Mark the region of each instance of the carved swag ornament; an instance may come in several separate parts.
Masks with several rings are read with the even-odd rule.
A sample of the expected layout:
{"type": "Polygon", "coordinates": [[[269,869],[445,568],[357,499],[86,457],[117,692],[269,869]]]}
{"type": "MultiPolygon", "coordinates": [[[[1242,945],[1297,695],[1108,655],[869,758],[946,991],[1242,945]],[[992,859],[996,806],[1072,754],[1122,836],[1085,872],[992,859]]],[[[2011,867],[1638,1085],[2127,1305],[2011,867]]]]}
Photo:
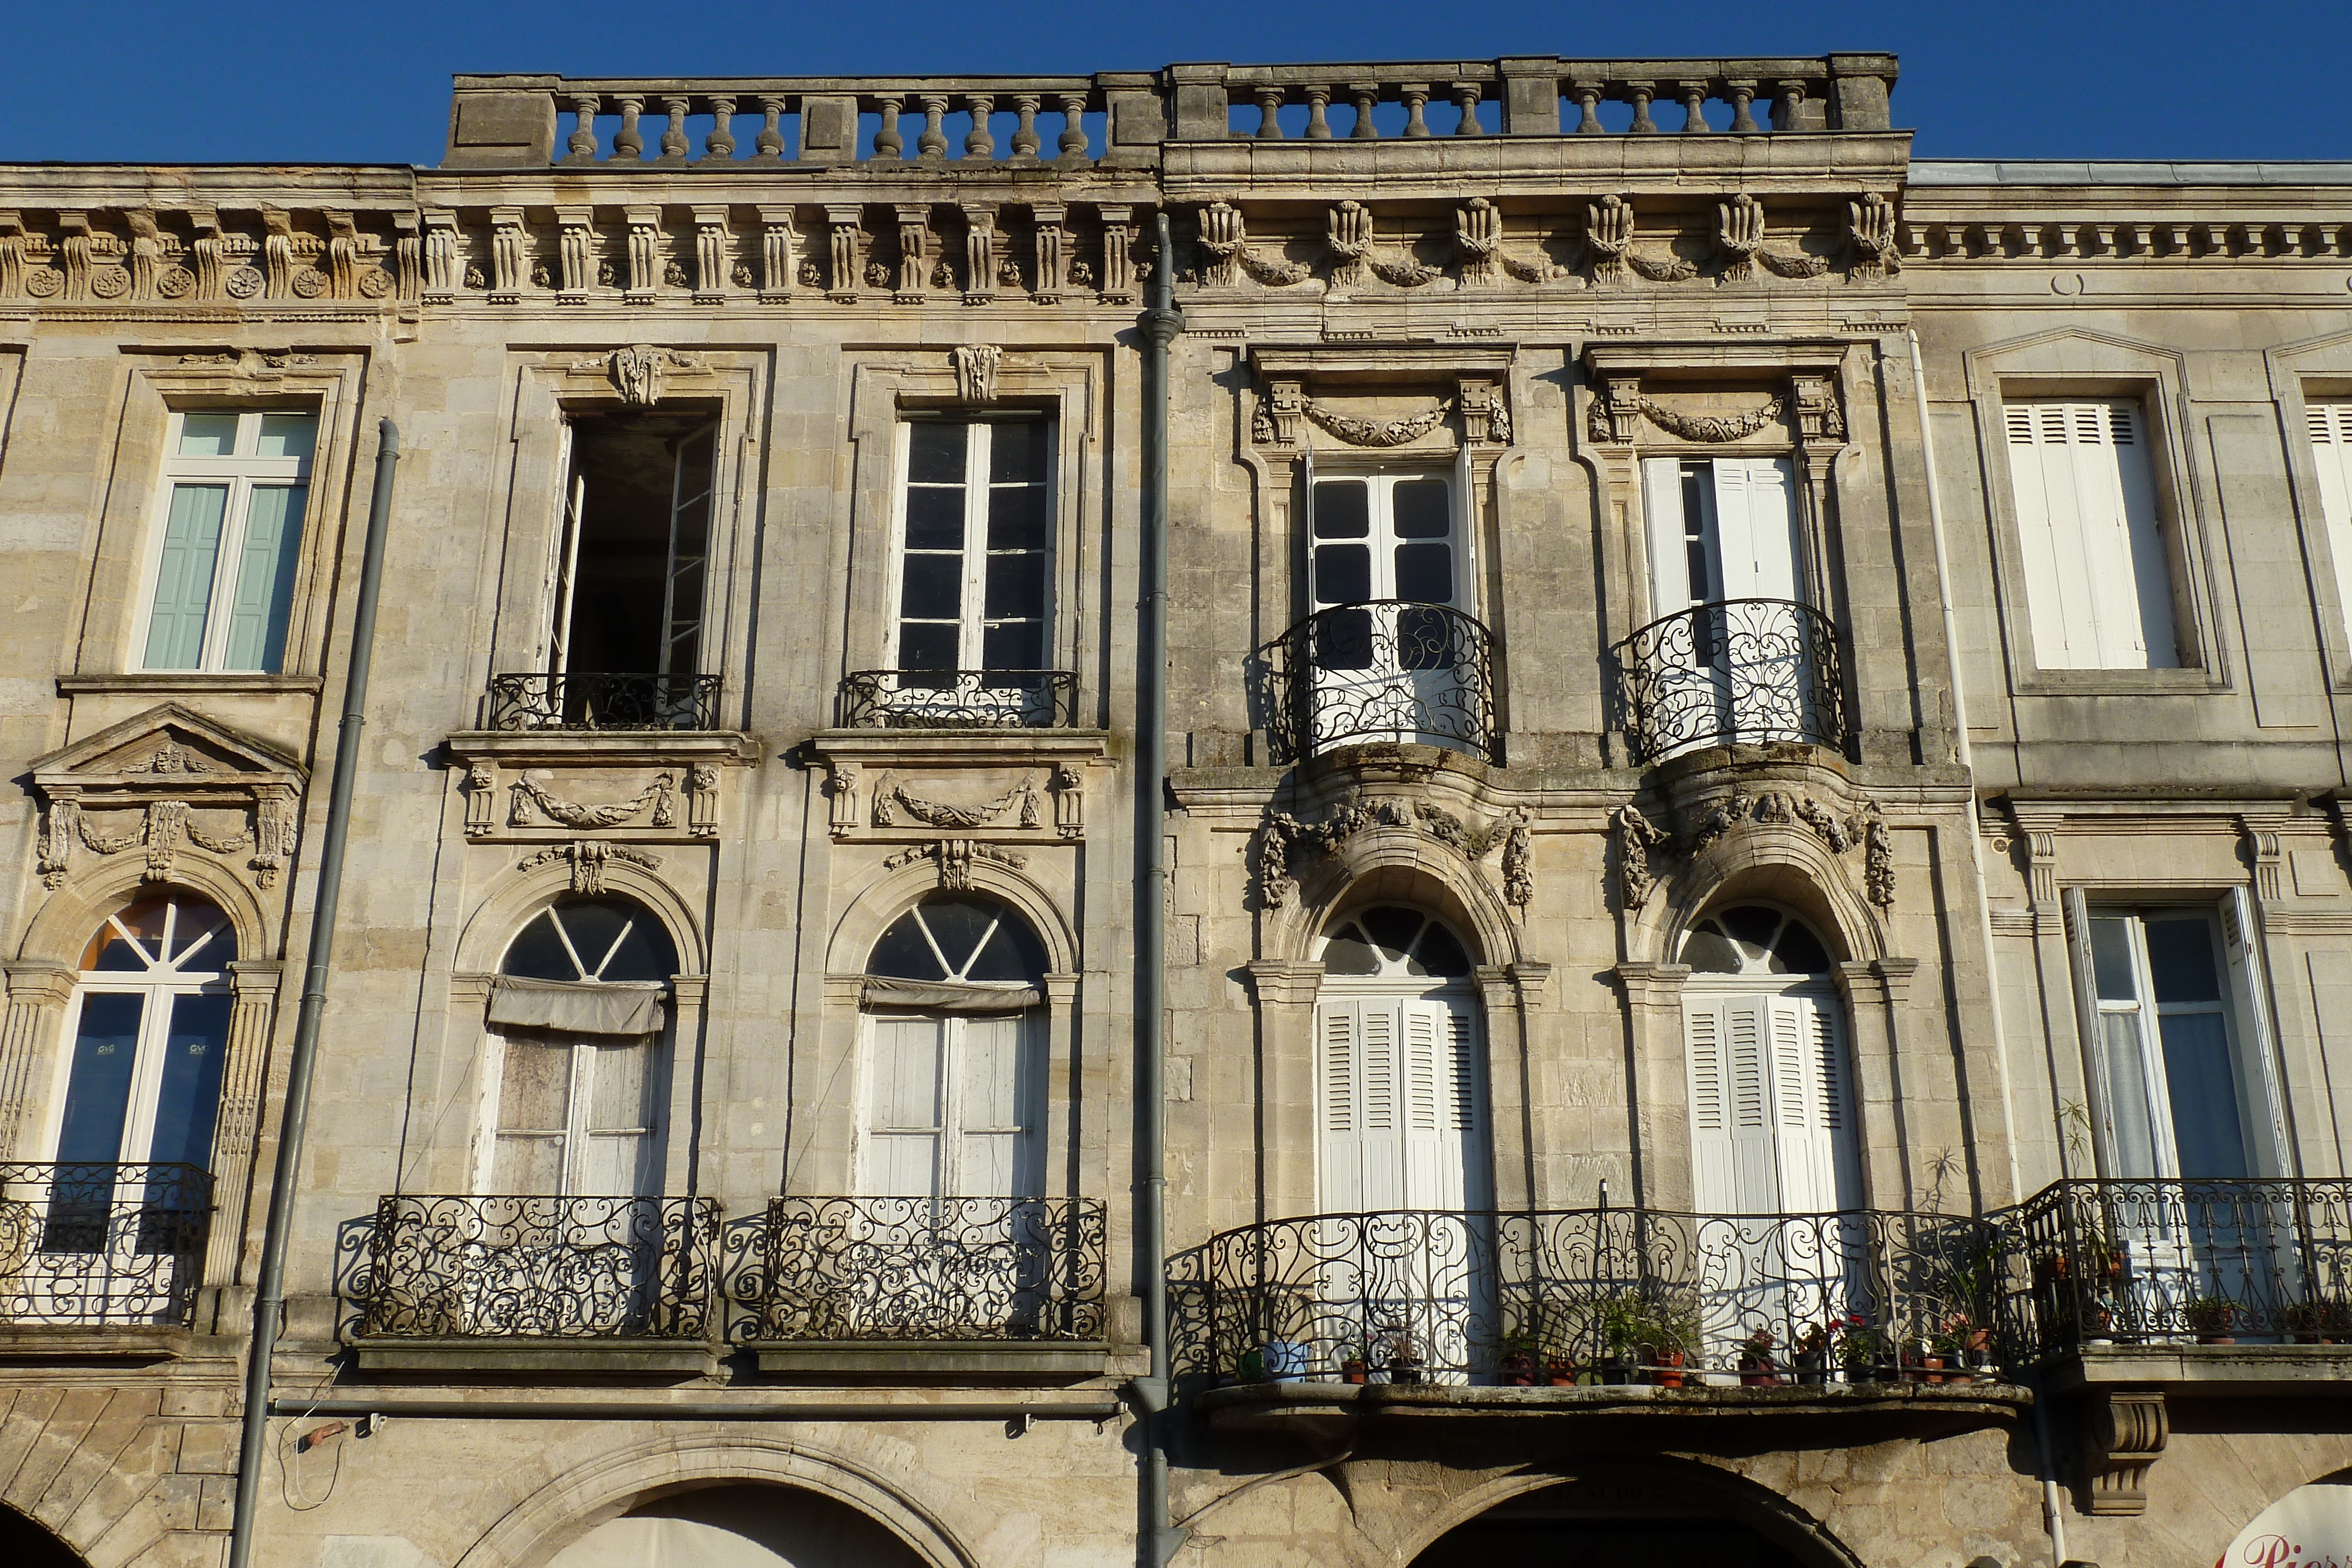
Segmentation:
{"type": "Polygon", "coordinates": [[[1413,830],[1476,866],[1500,850],[1503,897],[1522,911],[1534,898],[1529,817],[1517,807],[1481,825],[1428,802],[1388,799],[1368,801],[1352,790],[1326,821],[1309,824],[1283,812],[1270,812],[1259,832],[1256,871],[1260,903],[1268,911],[1286,907],[1297,890],[1291,866],[1302,853],[1312,861],[1338,853],[1356,833],[1374,827],[1413,830]]]}
{"type": "Polygon", "coordinates": [[[1637,806],[1629,802],[1611,814],[1611,826],[1616,852],[1620,905],[1628,915],[1643,907],[1659,879],[1653,856],[1664,852],[1678,852],[1686,861],[1744,824],[1750,822],[1809,830],[1833,855],[1843,856],[1858,845],[1864,850],[1864,888],[1866,898],[1883,912],[1891,909],[1895,897],[1891,838],[1878,803],[1866,800],[1858,810],[1843,817],[1810,795],[1769,789],[1752,796],[1739,790],[1710,809],[1693,814],[1680,838],[1654,822],[1637,806]]]}
{"type": "Polygon", "coordinates": [[[69,879],[79,852],[105,858],[143,851],[145,881],[166,882],[174,878],[180,855],[192,847],[228,861],[241,856],[257,886],[272,889],[292,862],[299,837],[298,810],[305,775],[291,758],[227,730],[176,704],[166,704],[33,763],[33,787],[43,810],[35,866],[46,887],[55,891],[69,879]]]}

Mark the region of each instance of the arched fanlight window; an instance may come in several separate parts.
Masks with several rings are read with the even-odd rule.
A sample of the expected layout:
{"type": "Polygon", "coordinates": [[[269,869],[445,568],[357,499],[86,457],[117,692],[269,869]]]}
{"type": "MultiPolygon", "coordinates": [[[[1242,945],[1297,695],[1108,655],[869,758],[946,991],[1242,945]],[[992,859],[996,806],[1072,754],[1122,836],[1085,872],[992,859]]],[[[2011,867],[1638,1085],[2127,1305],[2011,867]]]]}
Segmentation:
{"type": "Polygon", "coordinates": [[[1367,908],[1332,931],[1324,943],[1322,956],[1327,976],[1354,977],[1458,978],[1469,976],[1473,966],[1469,954],[1458,937],[1444,924],[1413,908],[1391,905],[1367,908]]]}
{"type": "Polygon", "coordinates": [[[1751,904],[1728,906],[1715,911],[1694,925],[1685,941],[1681,961],[1699,974],[1754,976],[1777,975],[1826,975],[1832,968],[1832,958],[1817,935],[1799,918],[1773,906],[1751,904]]]}
{"type": "Polygon", "coordinates": [[[554,981],[649,982],[667,980],[677,969],[674,946],[659,922],[634,900],[611,895],[583,895],[560,899],[522,928],[508,949],[500,972],[511,977],[554,981]]]}
{"type": "Polygon", "coordinates": [[[1039,986],[1047,966],[1043,945],[1020,915],[996,901],[970,895],[940,895],[928,899],[898,918],[876,943],[866,966],[868,975],[911,981],[1039,986]]]}
{"type": "Polygon", "coordinates": [[[173,892],[138,899],[107,917],[84,948],[73,1029],[74,1046],[53,1150],[58,1162],[179,1162],[200,1166],[209,1165],[226,1056],[232,998],[226,971],[236,956],[234,935],[222,910],[193,894],[173,892]]]}

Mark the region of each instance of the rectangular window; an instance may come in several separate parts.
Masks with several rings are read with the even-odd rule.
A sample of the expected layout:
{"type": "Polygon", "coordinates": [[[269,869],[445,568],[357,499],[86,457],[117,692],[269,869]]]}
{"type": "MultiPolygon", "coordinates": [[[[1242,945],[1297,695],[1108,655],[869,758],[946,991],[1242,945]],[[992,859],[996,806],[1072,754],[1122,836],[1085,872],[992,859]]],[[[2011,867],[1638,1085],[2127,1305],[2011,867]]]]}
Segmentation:
{"type": "Polygon", "coordinates": [[[486,1187],[494,1194],[541,1196],[649,1196],[660,1190],[662,1062],[659,1037],[593,1037],[517,1030],[500,1040],[495,1120],[486,1187]]]}
{"type": "Polygon", "coordinates": [[[2321,507],[2338,588],[2339,612],[2352,622],[2352,400],[2308,403],[2306,413],[2319,483],[2321,507]]]}
{"type": "Polygon", "coordinates": [[[1654,618],[1674,613],[1694,605],[1748,600],[1802,601],[1800,540],[1790,462],[1786,458],[1690,460],[1667,457],[1643,460],[1644,506],[1649,525],[1654,618]]]}
{"type": "Polygon", "coordinates": [[[563,519],[552,564],[549,673],[559,675],[690,676],[700,672],[718,425],[707,413],[628,413],[576,416],[569,428],[571,462],[563,519]]]}
{"type": "Polygon", "coordinates": [[[2011,402],[2003,410],[2036,664],[2042,668],[2153,669],[2179,667],[2171,568],[2158,509],[2146,420],[2136,402],[2103,400],[2011,402]]]}
{"type": "Polygon", "coordinates": [[[317,418],[311,412],[188,411],[173,413],[169,425],[164,521],[152,580],[152,589],[142,663],[146,670],[280,671],[301,543],[317,418]]]}
{"type": "Polygon", "coordinates": [[[1028,1012],[994,1014],[868,1014],[863,1192],[868,1197],[1033,1198],[1043,1190],[1043,1158],[1034,1107],[1039,1095],[1038,1029],[1028,1012]]]}
{"type": "Polygon", "coordinates": [[[904,687],[944,688],[955,685],[957,672],[982,672],[992,677],[1045,669],[1051,653],[1051,425],[1043,419],[986,421],[910,421],[905,427],[893,664],[904,687]]]}

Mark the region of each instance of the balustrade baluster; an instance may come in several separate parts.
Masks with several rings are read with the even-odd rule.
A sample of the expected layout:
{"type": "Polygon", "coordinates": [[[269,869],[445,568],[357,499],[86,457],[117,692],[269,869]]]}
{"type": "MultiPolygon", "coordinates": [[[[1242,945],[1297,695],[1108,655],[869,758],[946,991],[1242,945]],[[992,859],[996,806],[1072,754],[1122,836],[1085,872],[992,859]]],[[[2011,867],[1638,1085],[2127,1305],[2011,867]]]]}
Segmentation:
{"type": "Polygon", "coordinates": [[[576,95],[571,99],[576,124],[567,144],[571,158],[566,161],[594,162],[598,152],[598,143],[593,123],[601,102],[595,95],[576,95]]]}
{"type": "Polygon", "coordinates": [[[1603,134],[1604,131],[1598,115],[1597,107],[1603,95],[1600,87],[1586,82],[1571,85],[1570,95],[1580,106],[1580,117],[1574,133],[1583,135],[1603,134]]]}
{"type": "Polygon", "coordinates": [[[1014,101],[1019,121],[1011,140],[1011,151],[1013,157],[1035,157],[1040,150],[1041,139],[1035,125],[1035,120],[1043,100],[1039,95],[1019,95],[1014,101]]]}
{"type": "Polygon", "coordinates": [[[1430,89],[1421,84],[1406,84],[1398,89],[1399,97],[1408,109],[1408,120],[1402,134],[1406,139],[1425,139],[1432,134],[1424,118],[1424,112],[1430,89]]]}
{"type": "Polygon", "coordinates": [[[904,140],[897,126],[902,107],[902,99],[893,96],[877,99],[880,122],[874,139],[874,157],[882,160],[894,160],[903,158],[904,140]]]}
{"type": "Polygon", "coordinates": [[[989,128],[989,119],[993,110],[993,97],[986,95],[971,95],[967,97],[966,103],[972,125],[963,143],[966,158],[982,160],[992,158],[996,147],[989,128]]]}
{"type": "Polygon", "coordinates": [[[1708,84],[1704,81],[1685,81],[1678,84],[1678,98],[1685,111],[1685,121],[1682,129],[1683,134],[1697,134],[1711,133],[1712,128],[1704,118],[1704,106],[1707,94],[1708,84]]]}
{"type": "Polygon", "coordinates": [[[1457,136],[1475,136],[1484,132],[1476,112],[1482,95],[1481,87],[1476,83],[1458,82],[1452,86],[1453,99],[1459,110],[1461,117],[1454,134],[1457,136]]]}
{"type": "Polygon", "coordinates": [[[1304,91],[1309,109],[1309,117],[1304,137],[1308,140],[1329,140],[1334,136],[1327,119],[1327,110],[1331,90],[1327,87],[1309,87],[1304,91]]]}
{"type": "Polygon", "coordinates": [[[783,151],[783,140],[780,124],[781,117],[786,107],[786,99],[773,96],[762,96],[758,99],[764,120],[763,127],[755,139],[755,147],[759,155],[764,158],[782,159],[783,151]]]}
{"type": "Polygon", "coordinates": [[[1789,131],[1797,129],[1800,113],[1807,94],[1806,83],[1801,79],[1789,78],[1778,81],[1772,124],[1775,131],[1789,131]]]}
{"type": "Polygon", "coordinates": [[[621,125],[614,137],[614,161],[641,161],[645,145],[638,123],[644,102],[642,96],[622,95],[616,100],[621,115],[621,125]]]}
{"type": "Polygon", "coordinates": [[[731,131],[731,120],[738,101],[732,97],[714,96],[710,101],[713,119],[712,128],[705,141],[705,158],[731,162],[737,147],[731,131]]]}
{"type": "Polygon", "coordinates": [[[660,139],[661,156],[664,162],[683,161],[688,150],[688,141],[683,126],[689,109],[689,99],[684,95],[666,95],[659,99],[668,117],[668,123],[660,139]]]}
{"type": "Polygon", "coordinates": [[[918,101],[926,117],[925,128],[918,136],[919,157],[929,159],[944,159],[948,145],[942,123],[950,100],[945,96],[925,95],[919,97],[918,101]]]}
{"type": "Polygon", "coordinates": [[[1088,151],[1088,138],[1083,123],[1086,101],[1084,94],[1063,94],[1057,96],[1057,102],[1065,119],[1065,127],[1056,143],[1063,157],[1072,159],[1085,158],[1088,151]]]}
{"type": "Polygon", "coordinates": [[[1277,113],[1284,101],[1285,94],[1281,88],[1262,88],[1255,89],[1255,98],[1261,115],[1260,123],[1255,134],[1256,139],[1272,140],[1283,139],[1284,134],[1278,123],[1277,113]]]}
{"type": "Polygon", "coordinates": [[[1377,85],[1360,84],[1350,88],[1349,91],[1355,106],[1355,120],[1350,132],[1350,139],[1377,139],[1379,134],[1373,117],[1374,109],[1379,99],[1380,90],[1377,85]]]}
{"type": "Polygon", "coordinates": [[[1732,81],[1726,84],[1727,93],[1734,108],[1734,119],[1729,130],[1731,134],[1760,134],[1766,129],[1755,120],[1752,113],[1752,103],[1758,85],[1751,81],[1732,81]]]}
{"type": "Polygon", "coordinates": [[[1659,128],[1652,119],[1649,110],[1654,93],[1653,85],[1645,82],[1630,82],[1625,85],[1626,94],[1634,110],[1633,119],[1629,128],[1629,133],[1652,134],[1659,132],[1659,128]]]}

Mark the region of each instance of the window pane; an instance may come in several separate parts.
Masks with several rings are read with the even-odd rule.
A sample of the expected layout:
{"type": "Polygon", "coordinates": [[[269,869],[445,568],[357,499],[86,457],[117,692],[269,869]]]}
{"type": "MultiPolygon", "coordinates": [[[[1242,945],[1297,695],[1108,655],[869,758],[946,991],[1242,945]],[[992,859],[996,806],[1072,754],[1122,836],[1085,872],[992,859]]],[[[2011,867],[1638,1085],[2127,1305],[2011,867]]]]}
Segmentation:
{"type": "Polygon", "coordinates": [[[1451,545],[1444,543],[1402,544],[1395,549],[1396,598],[1432,603],[1450,604],[1454,597],[1451,545]]]}
{"type": "Polygon", "coordinates": [[[982,668],[992,671],[1032,670],[1045,668],[1043,650],[1045,624],[1038,621],[1007,622],[988,627],[983,631],[982,668]]]}
{"type": "Polygon", "coordinates": [[[199,667],[228,492],[226,486],[179,486],[173,488],[159,562],[144,664],[151,669],[192,669],[199,667]]]}
{"type": "Polygon", "coordinates": [[[315,439],[316,415],[305,413],[267,413],[261,417],[257,455],[264,457],[307,459],[312,455],[315,439]]]}
{"type": "Polygon", "coordinates": [[[903,562],[901,615],[925,619],[954,619],[961,612],[964,561],[960,556],[908,555],[903,562]]]}
{"type": "Polygon", "coordinates": [[[1328,481],[1316,484],[1313,501],[1313,532],[1318,538],[1361,538],[1369,536],[1368,486],[1361,481],[1328,481]]]}
{"type": "Polygon", "coordinates": [[[281,664],[307,493],[305,486],[257,487],[251,492],[245,534],[239,552],[224,668],[278,672],[281,664]]]}
{"type": "Polygon", "coordinates": [[[2130,922],[2123,918],[2096,918],[2090,921],[2096,994],[2103,1000],[2138,1000],[2133,975],[2127,927],[2130,922]]]}
{"type": "Polygon", "coordinates": [[[111,1163],[120,1160],[143,1001],[139,995],[91,992],[84,997],[57,1146],[57,1160],[61,1164],[83,1162],[111,1163]]]}
{"type": "Polygon", "coordinates": [[[1383,957],[1391,964],[1401,962],[1424,924],[1424,917],[1415,911],[1396,907],[1382,907],[1368,911],[1362,917],[1362,925],[1372,942],[1381,949],[1383,957]]]}
{"type": "Polygon", "coordinates": [[[1414,973],[1450,977],[1469,975],[1471,966],[1467,953],[1454,934],[1433,922],[1421,939],[1414,962],[1408,967],[1414,973]]]}
{"type": "Polygon", "coordinates": [[[1441,538],[1449,536],[1451,528],[1450,486],[1443,480],[1416,480],[1396,484],[1391,494],[1395,534],[1402,538],[1441,538]]]}
{"type": "Polygon", "coordinates": [[[520,933],[509,948],[500,967],[502,973],[522,977],[574,982],[583,976],[554,929],[550,914],[542,912],[520,933]]]}
{"type": "Polygon", "coordinates": [[[498,1124],[500,1131],[560,1134],[566,1128],[571,1091],[572,1042],[569,1040],[517,1033],[505,1040],[498,1124]]]}
{"type": "Polygon", "coordinates": [[[1739,948],[1711,922],[1706,922],[1695,928],[1685,942],[1681,961],[1697,973],[1738,974],[1743,972],[1744,963],[1739,948]]]}
{"type": "Polygon", "coordinates": [[[1317,601],[1325,604],[1342,604],[1361,602],[1370,599],[1370,550],[1363,545],[1328,545],[1317,547],[1314,552],[1314,584],[1317,601]]]}
{"type": "Polygon", "coordinates": [[[2237,1092],[2224,1020],[2218,1011],[2162,1017],[2158,1026],[2164,1053],[2168,1093],[2181,1176],[2189,1178],[2241,1178],[2249,1175],[2237,1092]]]}
{"type": "Polygon", "coordinates": [[[1048,476],[1047,425],[1042,420],[995,423],[992,427],[990,474],[992,482],[1043,482],[1048,476]]]}
{"type": "Polygon", "coordinates": [[[908,473],[909,481],[960,484],[966,478],[967,426],[961,423],[926,421],[908,424],[909,457],[908,473]]]}
{"type": "Polygon", "coordinates": [[[976,898],[938,897],[926,901],[919,909],[920,918],[929,928],[953,976],[962,977],[991,926],[999,921],[1003,912],[1000,904],[976,898]]]}
{"type": "Polygon", "coordinates": [[[496,1193],[531,1195],[557,1194],[562,1187],[562,1138],[551,1135],[518,1136],[501,1134],[497,1137],[492,1164],[491,1188],[496,1193]]]}
{"type": "Polygon", "coordinates": [[[177,455],[192,456],[228,456],[234,455],[238,414],[231,413],[190,413],[183,414],[177,455]]]}
{"type": "Polygon", "coordinates": [[[561,926],[588,978],[618,978],[605,974],[607,956],[628,931],[632,933],[640,915],[634,905],[614,900],[577,898],[562,901],[551,910],[551,915],[561,926]]]}
{"type": "Polygon", "coordinates": [[[1352,924],[1344,927],[1326,944],[1323,955],[1326,974],[1339,976],[1372,976],[1380,973],[1381,966],[1379,956],[1363,938],[1360,930],[1352,924]]]}
{"type": "Polygon", "coordinates": [[[158,1163],[180,1162],[208,1167],[217,1116],[232,998],[227,993],[173,997],[149,1157],[158,1163]]]}
{"type": "Polygon", "coordinates": [[[994,550],[1043,549],[1047,542],[1046,491],[1041,486],[992,488],[989,497],[988,548],[994,550]]]}
{"type": "Polygon", "coordinates": [[[898,664],[901,669],[910,671],[947,671],[960,668],[960,632],[957,625],[909,622],[901,627],[898,664]]]}
{"type": "Polygon", "coordinates": [[[965,977],[976,981],[1039,983],[1046,968],[1045,948],[1024,921],[1006,910],[965,977]]]}
{"type": "Polygon", "coordinates": [[[648,1041],[637,1040],[624,1044],[598,1044],[588,1047],[591,1078],[587,1127],[590,1132],[632,1132],[653,1127],[660,1121],[654,1097],[656,1077],[649,1071],[654,1050],[648,1041]]]}
{"type": "Polygon", "coordinates": [[[194,967],[200,972],[218,972],[236,957],[234,938],[224,913],[210,904],[191,900],[174,900],[170,960],[185,970],[194,967]]]}
{"type": "Polygon", "coordinates": [[[1372,632],[1370,612],[1359,609],[1343,609],[1325,613],[1314,623],[1312,656],[1313,666],[1326,671],[1369,669],[1372,661],[1372,632]]]}
{"type": "Polygon", "coordinates": [[[877,943],[868,958],[866,971],[876,976],[934,981],[946,977],[912,912],[896,920],[877,943]]]}
{"type": "Polygon", "coordinates": [[[2215,958],[2211,922],[2202,915],[2185,918],[2149,919],[2145,927],[2152,986],[2158,1004],[2216,1001],[2221,998],[2220,978],[2215,958]]]}
{"type": "Polygon", "coordinates": [[[914,550],[960,550],[963,546],[965,494],[962,488],[908,488],[906,503],[906,548],[914,550]]]}
{"type": "Polygon", "coordinates": [[[1784,929],[1777,945],[1777,968],[1784,972],[1806,974],[1822,974],[1830,971],[1831,961],[1824,948],[1812,933],[1798,921],[1791,920],[1784,929]]]}
{"type": "Polygon", "coordinates": [[[2108,1013],[2101,1019],[2114,1131],[2113,1169],[2106,1174],[2116,1177],[2145,1178],[2157,1175],[2147,1071],[2138,1032],[2137,1013],[2108,1013]]]}
{"type": "Polygon", "coordinates": [[[1036,619],[1044,613],[1045,591],[1045,557],[1037,553],[991,555],[986,562],[984,613],[988,619],[1036,619]]]}

